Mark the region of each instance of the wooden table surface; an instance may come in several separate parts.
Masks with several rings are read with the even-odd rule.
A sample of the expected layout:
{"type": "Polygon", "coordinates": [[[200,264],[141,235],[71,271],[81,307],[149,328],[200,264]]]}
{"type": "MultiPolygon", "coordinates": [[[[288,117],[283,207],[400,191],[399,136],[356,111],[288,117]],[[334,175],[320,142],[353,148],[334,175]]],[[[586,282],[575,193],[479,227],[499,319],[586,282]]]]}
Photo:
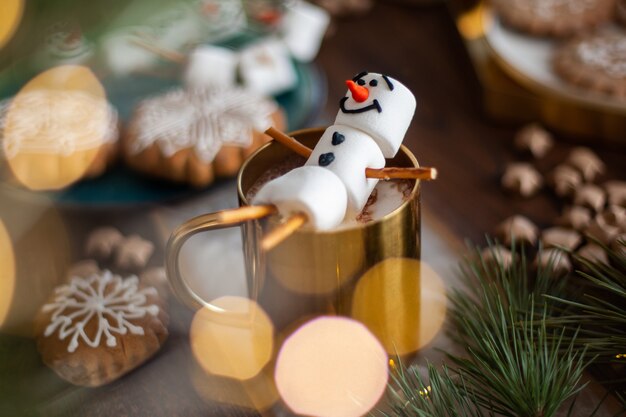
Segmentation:
{"type": "MultiPolygon", "coordinates": [[[[516,213],[526,214],[542,226],[548,225],[560,211],[557,200],[547,191],[530,200],[506,197],[499,185],[499,178],[506,163],[519,158],[513,150],[512,139],[517,126],[501,125],[482,114],[480,88],[462,41],[447,8],[442,4],[425,7],[412,7],[396,3],[379,2],[370,13],[362,17],[342,20],[336,25],[334,34],[324,42],[317,62],[328,77],[329,98],[322,124],[332,120],[345,89],[344,80],[363,70],[386,73],[405,83],[418,98],[418,109],[405,141],[423,165],[438,167],[440,177],[436,182],[425,184],[422,195],[423,207],[460,240],[466,238],[479,242],[502,219],[516,213]]],[[[192,367],[187,330],[193,313],[171,299],[171,333],[169,339],[157,357],[131,374],[107,386],[96,389],[83,389],[66,385],[47,370],[32,371],[11,387],[19,401],[0,398],[0,415],[127,416],[171,417],[176,416],[239,416],[256,415],[253,411],[204,400],[194,391],[190,377],[192,367]]],[[[161,243],[151,263],[160,264],[163,258],[163,226],[154,222],[161,210],[172,211],[180,207],[177,203],[133,210],[79,211],[63,211],[63,216],[71,235],[76,253],[89,230],[100,225],[115,225],[126,233],[138,232],[161,243]]],[[[625,149],[596,149],[608,164],[610,177],[625,179],[625,149]]],[[[563,157],[571,145],[560,142],[557,148],[541,165],[546,168],[563,157]]],[[[24,339],[21,350],[34,354],[34,342],[24,339]]],[[[25,361],[23,369],[35,367],[25,361]]]]}

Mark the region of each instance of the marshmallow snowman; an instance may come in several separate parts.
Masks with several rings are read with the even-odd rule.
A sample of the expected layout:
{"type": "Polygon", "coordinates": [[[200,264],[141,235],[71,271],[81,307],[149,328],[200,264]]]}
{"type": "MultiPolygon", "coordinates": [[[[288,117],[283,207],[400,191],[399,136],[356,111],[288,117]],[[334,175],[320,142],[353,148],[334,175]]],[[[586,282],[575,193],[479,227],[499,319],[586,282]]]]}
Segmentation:
{"type": "Polygon", "coordinates": [[[353,218],[363,209],[378,180],[366,177],[366,168],[382,168],[385,164],[385,158],[392,158],[398,151],[411,121],[416,107],[416,101],[412,93],[401,83],[385,75],[363,72],[346,82],[349,90],[340,103],[340,108],[334,124],[326,129],[304,166],[295,169],[264,185],[253,200],[253,204],[274,204],[284,217],[300,211],[306,214],[311,225],[318,230],[327,230],[337,227],[346,217],[353,218]],[[339,192],[337,178],[342,187],[339,192]],[[322,175],[320,169],[326,172],[322,175]]]}

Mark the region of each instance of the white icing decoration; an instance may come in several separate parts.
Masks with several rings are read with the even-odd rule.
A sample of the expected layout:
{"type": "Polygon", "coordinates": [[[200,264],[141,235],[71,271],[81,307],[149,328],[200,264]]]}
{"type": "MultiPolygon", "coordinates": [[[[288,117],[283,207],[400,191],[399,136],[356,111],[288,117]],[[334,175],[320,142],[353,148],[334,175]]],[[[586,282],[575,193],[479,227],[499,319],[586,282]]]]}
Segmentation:
{"type": "Polygon", "coordinates": [[[596,37],[581,42],[576,49],[576,55],[583,63],[597,69],[604,71],[610,76],[617,79],[626,78],[626,36],[616,36],[612,37],[596,37]]]}
{"type": "Polygon", "coordinates": [[[81,92],[72,91],[35,90],[19,94],[18,98],[13,97],[0,102],[0,157],[13,157],[22,152],[35,152],[68,155],[78,151],[93,149],[103,144],[116,141],[118,137],[118,114],[106,101],[81,92]],[[5,131],[7,115],[12,114],[12,127],[9,133],[5,131]]]}
{"type": "Polygon", "coordinates": [[[514,6],[521,11],[528,13],[532,13],[535,17],[541,20],[551,20],[555,18],[562,17],[563,13],[577,14],[581,14],[589,10],[593,10],[598,4],[598,0],[518,0],[514,2],[514,6]]]}
{"type": "Polygon", "coordinates": [[[193,148],[198,158],[206,163],[211,162],[223,144],[245,147],[250,146],[252,130],[265,131],[272,123],[271,115],[276,111],[276,104],[249,91],[237,88],[232,89],[216,88],[212,89],[188,91],[177,89],[143,101],[134,121],[136,127],[137,135],[131,145],[131,152],[138,153],[155,143],[159,146],[163,154],[168,157],[181,150],[193,148]]]}
{"type": "Polygon", "coordinates": [[[155,317],[159,311],[159,306],[152,304],[147,304],[147,294],[157,295],[156,289],[150,287],[138,289],[138,278],[134,276],[124,279],[105,270],[101,275],[95,274],[87,278],[73,277],[69,284],[58,287],[55,291],[55,298],[53,302],[43,306],[42,311],[46,313],[52,312],[51,320],[44,332],[45,337],[52,336],[58,329],[58,336],[61,341],[69,338],[68,352],[74,352],[77,348],[80,341],[93,348],[99,347],[104,337],[107,346],[112,347],[118,346],[115,334],[123,335],[129,333],[136,335],[144,335],[144,329],[132,323],[132,320],[145,317],[147,313],[155,317]],[[86,333],[85,329],[91,320],[98,320],[95,334],[91,337],[86,333]]]}

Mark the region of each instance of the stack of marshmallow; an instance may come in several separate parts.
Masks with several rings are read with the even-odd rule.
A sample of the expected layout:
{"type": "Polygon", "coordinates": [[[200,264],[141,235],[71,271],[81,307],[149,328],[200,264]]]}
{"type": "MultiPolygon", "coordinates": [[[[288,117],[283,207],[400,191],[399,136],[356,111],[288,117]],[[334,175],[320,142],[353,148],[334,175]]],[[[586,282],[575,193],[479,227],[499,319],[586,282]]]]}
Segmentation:
{"type": "MultiPolygon", "coordinates": [[[[226,87],[235,85],[238,69],[245,88],[262,95],[276,95],[292,89],[297,81],[297,75],[293,66],[292,58],[302,62],[310,62],[317,54],[331,18],[324,9],[301,0],[288,2],[286,12],[281,21],[278,34],[255,43],[237,52],[227,48],[208,45],[199,46],[190,53],[183,72],[183,79],[186,87],[194,89],[218,86],[226,87]]],[[[231,36],[244,29],[245,23],[243,6],[239,0],[198,0],[197,8],[204,4],[208,10],[214,11],[214,15],[206,16],[185,2],[161,11],[147,21],[145,25],[121,27],[105,37],[101,47],[104,60],[111,71],[120,77],[155,66],[159,57],[155,53],[137,45],[138,41],[148,41],[165,50],[179,51],[189,44],[198,43],[206,33],[205,26],[212,27],[224,37],[231,36]],[[201,16],[205,16],[208,21],[203,23],[201,16]]],[[[211,33],[212,40],[218,40],[211,33]]]]}
{"type": "Polygon", "coordinates": [[[344,219],[352,219],[362,210],[378,181],[366,177],[366,168],[382,168],[385,164],[385,158],[393,158],[399,149],[414,114],[417,101],[409,89],[394,79],[378,73],[361,73],[347,83],[350,90],[340,102],[340,109],[333,125],[327,128],[304,166],[295,169],[263,186],[254,198],[253,204],[272,204],[276,206],[280,214],[286,217],[300,212],[308,216],[308,224],[318,230],[330,230],[342,223],[344,219]]]}
{"type": "Polygon", "coordinates": [[[238,69],[245,88],[262,95],[275,95],[292,89],[297,81],[297,75],[292,63],[292,57],[301,62],[309,62],[315,58],[330,20],[329,15],[322,9],[304,1],[297,1],[289,4],[280,26],[280,36],[271,37],[251,45],[238,52],[226,48],[208,45],[196,47],[189,56],[183,77],[185,84],[188,88],[203,88],[216,86],[234,86],[238,69]]]}

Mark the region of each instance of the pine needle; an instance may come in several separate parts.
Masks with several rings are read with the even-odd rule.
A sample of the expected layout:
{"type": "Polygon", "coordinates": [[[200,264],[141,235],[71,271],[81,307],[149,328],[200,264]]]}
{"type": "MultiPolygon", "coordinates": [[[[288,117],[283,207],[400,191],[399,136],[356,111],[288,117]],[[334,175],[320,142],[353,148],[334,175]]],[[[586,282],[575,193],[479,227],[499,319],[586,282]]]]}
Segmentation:
{"type": "MultiPolygon", "coordinates": [[[[547,320],[547,324],[555,328],[566,328],[570,330],[579,325],[579,336],[571,342],[576,344],[577,348],[585,348],[589,357],[594,357],[599,364],[617,363],[622,365],[626,364],[626,242],[621,241],[619,247],[614,250],[603,245],[609,259],[609,264],[590,261],[576,256],[575,261],[582,266],[582,270],[576,272],[579,280],[574,288],[583,288],[583,291],[571,291],[564,296],[547,295],[547,298],[556,303],[560,303],[568,309],[565,314],[547,320]]],[[[603,382],[617,387],[619,400],[626,406],[626,374],[623,373],[603,382]]]]}
{"type": "Polygon", "coordinates": [[[576,330],[547,328],[546,321],[553,314],[562,314],[562,304],[542,298],[544,294],[560,297],[566,295],[567,279],[555,279],[550,266],[534,268],[526,258],[525,249],[513,247],[514,262],[508,267],[499,261],[493,262],[481,256],[478,249],[461,264],[461,273],[466,288],[452,292],[450,299],[453,327],[451,338],[466,349],[466,356],[447,355],[455,368],[444,367],[440,370],[428,365],[428,381],[423,380],[415,368],[406,368],[400,363],[393,375],[388,402],[392,412],[379,412],[382,416],[419,417],[476,417],[498,415],[514,417],[551,417],[585,386],[580,381],[587,362],[584,348],[579,348],[576,330]],[[432,387],[427,395],[423,395],[427,386],[432,387]]]}
{"type": "Polygon", "coordinates": [[[475,407],[477,402],[472,390],[465,383],[463,377],[452,374],[446,366],[439,371],[432,365],[428,364],[428,376],[427,380],[422,377],[416,367],[405,368],[398,358],[398,364],[395,372],[392,372],[392,381],[388,394],[388,401],[391,405],[391,412],[380,411],[379,415],[387,417],[395,416],[402,417],[480,417],[493,416],[494,414],[475,407]]]}

